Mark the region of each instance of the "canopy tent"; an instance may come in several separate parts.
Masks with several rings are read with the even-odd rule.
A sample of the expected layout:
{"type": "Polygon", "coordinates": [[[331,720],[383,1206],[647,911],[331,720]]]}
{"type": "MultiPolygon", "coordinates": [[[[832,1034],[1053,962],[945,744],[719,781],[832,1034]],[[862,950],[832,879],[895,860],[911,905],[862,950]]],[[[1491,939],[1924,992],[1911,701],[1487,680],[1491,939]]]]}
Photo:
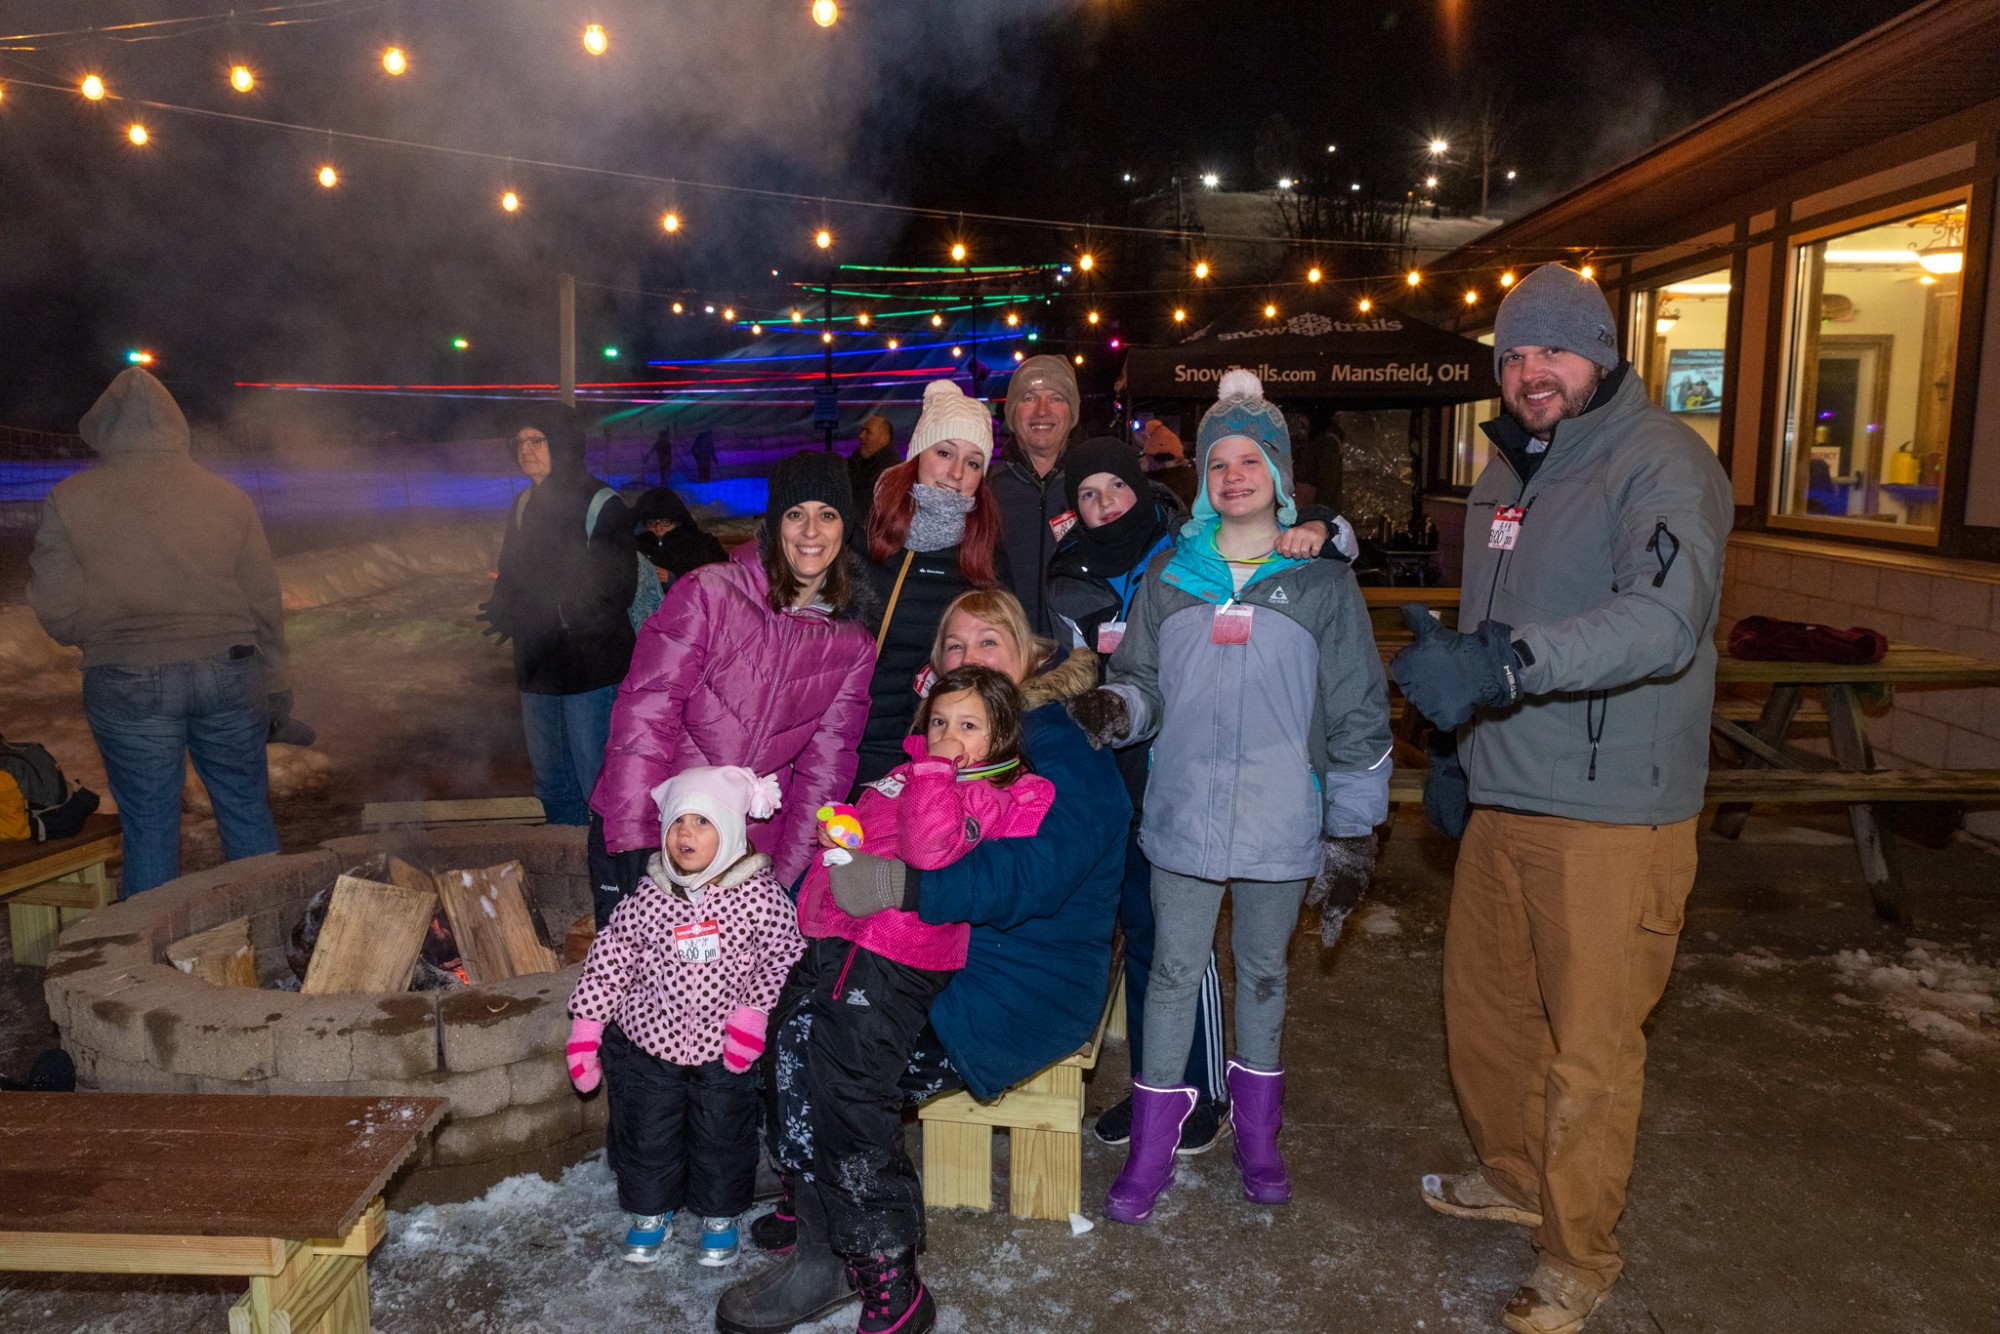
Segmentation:
{"type": "Polygon", "coordinates": [[[1124,372],[1127,392],[1134,398],[1213,398],[1217,382],[1228,369],[1241,367],[1257,374],[1273,400],[1316,399],[1359,407],[1418,406],[1480,400],[1499,396],[1492,369],[1492,349],[1387,307],[1358,315],[1348,300],[1326,297],[1285,308],[1279,315],[1267,318],[1265,300],[1250,300],[1216,318],[1175,347],[1131,349],[1124,372]]]}

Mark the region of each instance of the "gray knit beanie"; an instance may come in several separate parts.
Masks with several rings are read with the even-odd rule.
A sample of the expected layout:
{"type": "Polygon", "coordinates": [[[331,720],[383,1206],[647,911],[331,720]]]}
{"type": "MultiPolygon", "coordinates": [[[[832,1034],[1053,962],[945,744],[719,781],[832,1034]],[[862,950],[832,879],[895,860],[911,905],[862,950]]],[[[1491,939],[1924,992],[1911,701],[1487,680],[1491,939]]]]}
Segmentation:
{"type": "Polygon", "coordinates": [[[1559,264],[1546,264],[1528,273],[1501,302],[1496,319],[1494,340],[1496,376],[1503,353],[1516,347],[1552,347],[1574,353],[1610,372],[1620,364],[1615,319],[1603,292],[1593,280],[1559,264]]]}
{"type": "Polygon", "coordinates": [[[1202,483],[1192,509],[1194,526],[1217,518],[1205,486],[1211,448],[1223,439],[1239,437],[1252,441],[1261,451],[1274,477],[1280,524],[1289,526],[1297,521],[1290,434],[1283,414],[1263,396],[1261,381],[1251,372],[1237,367],[1226,372],[1218,385],[1218,401],[1203,414],[1197,432],[1197,466],[1202,483]]]}

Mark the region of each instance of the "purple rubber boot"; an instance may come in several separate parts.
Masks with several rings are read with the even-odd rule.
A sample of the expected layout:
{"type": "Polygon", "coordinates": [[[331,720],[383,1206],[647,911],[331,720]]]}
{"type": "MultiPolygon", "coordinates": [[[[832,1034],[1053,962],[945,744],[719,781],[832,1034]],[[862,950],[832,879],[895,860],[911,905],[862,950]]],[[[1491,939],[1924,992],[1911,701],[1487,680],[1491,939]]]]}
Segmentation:
{"type": "Polygon", "coordinates": [[[1109,1220],[1138,1225],[1150,1219],[1157,1197],[1173,1184],[1175,1157],[1182,1125],[1195,1106],[1200,1095],[1191,1086],[1153,1087],[1134,1081],[1132,1121],[1127,1162],[1105,1197],[1104,1213],[1109,1220]]]}
{"type": "Polygon", "coordinates": [[[1226,1079],[1231,1101],[1230,1115],[1235,1137],[1234,1162],[1242,1174],[1246,1199],[1259,1204],[1290,1204],[1291,1184],[1276,1142],[1282,1122],[1284,1072],[1254,1070],[1233,1059],[1228,1062],[1226,1079]]]}

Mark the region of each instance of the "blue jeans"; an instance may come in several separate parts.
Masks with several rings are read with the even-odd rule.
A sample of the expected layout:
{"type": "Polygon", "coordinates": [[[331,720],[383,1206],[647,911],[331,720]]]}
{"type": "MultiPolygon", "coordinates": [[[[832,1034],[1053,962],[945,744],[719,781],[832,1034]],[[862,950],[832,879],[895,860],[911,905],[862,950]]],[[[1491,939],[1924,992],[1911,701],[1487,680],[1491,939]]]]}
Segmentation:
{"type": "Polygon", "coordinates": [[[130,896],[178,876],[181,798],[189,754],[209,795],[226,857],[232,860],[279,851],[279,839],[268,801],[267,706],[257,657],[231,650],[203,659],[146,668],[99,666],[84,671],[83,707],[106,768],[108,786],[119,811],[123,832],[121,895],[130,896]]]}
{"type": "Polygon", "coordinates": [[[598,778],[609,736],[610,716],[619,686],[613,684],[593,691],[563,695],[522,693],[522,717],[536,796],[541,800],[548,824],[584,826],[589,822],[588,798],[598,778]]]}

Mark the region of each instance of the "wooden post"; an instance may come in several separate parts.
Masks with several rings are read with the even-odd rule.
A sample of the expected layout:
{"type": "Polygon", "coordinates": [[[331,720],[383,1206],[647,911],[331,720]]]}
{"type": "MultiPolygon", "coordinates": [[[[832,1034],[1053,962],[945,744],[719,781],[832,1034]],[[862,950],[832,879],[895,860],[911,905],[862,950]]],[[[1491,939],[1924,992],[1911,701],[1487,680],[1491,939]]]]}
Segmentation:
{"type": "Polygon", "coordinates": [[[564,406],[574,408],[576,399],[575,291],[576,285],[574,275],[564,274],[559,277],[559,367],[560,399],[564,406]]]}
{"type": "MultiPolygon", "coordinates": [[[[1892,834],[1882,828],[1874,805],[1852,804],[1847,808],[1863,873],[1878,917],[1899,927],[1910,928],[1912,921],[1892,834]]],[[[1822,690],[1829,721],[1829,740],[1841,770],[1860,772],[1874,768],[1874,758],[1852,685],[1828,684],[1822,690]]]]}

